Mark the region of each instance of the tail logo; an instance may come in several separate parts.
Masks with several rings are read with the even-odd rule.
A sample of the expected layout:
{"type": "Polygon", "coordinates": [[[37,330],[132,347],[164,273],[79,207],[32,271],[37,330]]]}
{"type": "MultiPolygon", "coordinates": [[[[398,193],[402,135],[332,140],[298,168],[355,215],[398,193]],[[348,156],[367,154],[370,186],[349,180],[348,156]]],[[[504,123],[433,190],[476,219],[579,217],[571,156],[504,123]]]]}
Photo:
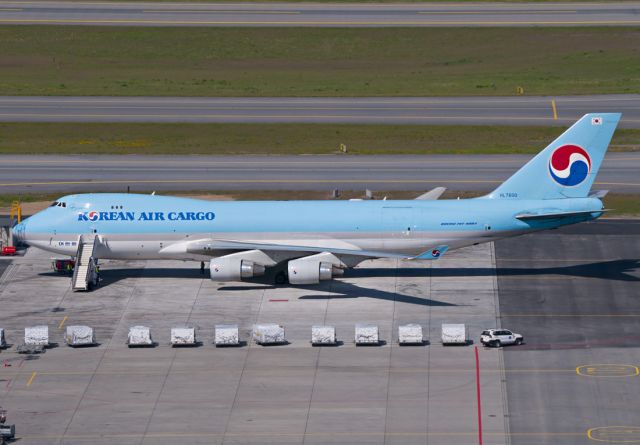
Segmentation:
{"type": "Polygon", "coordinates": [[[591,160],[589,155],[582,147],[575,145],[568,144],[558,147],[551,155],[549,161],[549,171],[552,178],[555,182],[563,186],[576,186],[582,183],[589,175],[591,168],[591,160]]]}

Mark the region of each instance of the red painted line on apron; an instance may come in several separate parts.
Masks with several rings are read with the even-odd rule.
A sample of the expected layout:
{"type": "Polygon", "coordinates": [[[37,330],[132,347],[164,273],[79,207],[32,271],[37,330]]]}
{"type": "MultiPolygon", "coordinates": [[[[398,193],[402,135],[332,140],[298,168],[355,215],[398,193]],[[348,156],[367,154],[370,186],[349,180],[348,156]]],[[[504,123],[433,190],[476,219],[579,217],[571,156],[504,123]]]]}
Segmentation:
{"type": "Polygon", "coordinates": [[[478,423],[478,444],[481,445],[483,444],[482,435],[482,423],[481,400],[480,377],[479,355],[477,346],[474,347],[475,353],[476,380],[477,405],[478,423]]]}

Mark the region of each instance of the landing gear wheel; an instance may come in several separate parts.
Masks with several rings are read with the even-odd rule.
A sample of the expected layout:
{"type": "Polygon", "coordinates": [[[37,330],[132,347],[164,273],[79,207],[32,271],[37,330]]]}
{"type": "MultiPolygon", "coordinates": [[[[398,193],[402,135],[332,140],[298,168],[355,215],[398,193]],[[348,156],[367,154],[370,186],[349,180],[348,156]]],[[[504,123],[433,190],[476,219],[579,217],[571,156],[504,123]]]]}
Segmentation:
{"type": "Polygon", "coordinates": [[[287,275],[284,271],[279,271],[275,276],[274,281],[276,285],[282,285],[287,284],[288,280],[288,276],[287,275]]]}

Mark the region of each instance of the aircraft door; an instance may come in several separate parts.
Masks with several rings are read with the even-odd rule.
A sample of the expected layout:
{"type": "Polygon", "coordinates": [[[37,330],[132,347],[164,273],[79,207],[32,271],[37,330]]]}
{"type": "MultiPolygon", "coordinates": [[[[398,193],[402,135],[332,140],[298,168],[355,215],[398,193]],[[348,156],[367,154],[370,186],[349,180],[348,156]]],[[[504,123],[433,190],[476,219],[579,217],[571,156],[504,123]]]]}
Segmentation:
{"type": "Polygon", "coordinates": [[[415,209],[410,206],[395,206],[391,205],[382,207],[381,220],[384,230],[391,231],[394,237],[407,238],[411,237],[416,228],[416,222],[415,209]]]}

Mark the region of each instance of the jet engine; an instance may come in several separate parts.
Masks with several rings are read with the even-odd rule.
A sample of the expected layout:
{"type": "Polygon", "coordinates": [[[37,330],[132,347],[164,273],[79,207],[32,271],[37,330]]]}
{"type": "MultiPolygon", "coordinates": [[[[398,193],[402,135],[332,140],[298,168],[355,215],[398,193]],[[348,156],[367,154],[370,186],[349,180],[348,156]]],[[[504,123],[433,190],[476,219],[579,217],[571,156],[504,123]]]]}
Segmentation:
{"type": "Polygon", "coordinates": [[[215,258],[210,261],[210,276],[212,281],[239,281],[246,278],[250,278],[263,275],[265,272],[265,266],[251,261],[233,257],[223,257],[215,258]]]}
{"type": "Polygon", "coordinates": [[[343,269],[336,267],[330,262],[315,261],[303,258],[302,259],[294,260],[288,262],[288,279],[291,284],[316,284],[321,281],[328,280],[338,275],[342,275],[344,273],[343,269]]]}

